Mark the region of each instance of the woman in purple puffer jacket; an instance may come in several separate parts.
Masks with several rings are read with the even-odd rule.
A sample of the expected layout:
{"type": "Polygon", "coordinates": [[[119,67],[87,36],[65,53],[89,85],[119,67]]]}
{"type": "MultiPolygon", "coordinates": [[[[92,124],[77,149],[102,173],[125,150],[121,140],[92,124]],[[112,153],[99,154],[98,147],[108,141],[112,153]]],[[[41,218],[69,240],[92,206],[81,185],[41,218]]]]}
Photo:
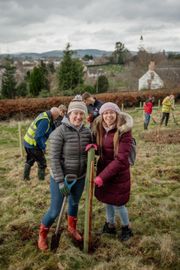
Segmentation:
{"type": "Polygon", "coordinates": [[[97,176],[94,181],[95,183],[95,195],[98,200],[106,204],[106,219],[107,219],[103,228],[103,233],[116,234],[115,219],[115,210],[120,217],[122,225],[122,230],[120,238],[122,240],[128,240],[133,234],[129,222],[128,212],[125,204],[129,201],[130,193],[130,171],[129,156],[131,149],[132,138],[131,131],[133,124],[133,119],[129,114],[121,112],[119,108],[115,103],[109,102],[103,104],[99,111],[100,115],[95,121],[93,129],[100,156],[97,165],[97,176]]]}

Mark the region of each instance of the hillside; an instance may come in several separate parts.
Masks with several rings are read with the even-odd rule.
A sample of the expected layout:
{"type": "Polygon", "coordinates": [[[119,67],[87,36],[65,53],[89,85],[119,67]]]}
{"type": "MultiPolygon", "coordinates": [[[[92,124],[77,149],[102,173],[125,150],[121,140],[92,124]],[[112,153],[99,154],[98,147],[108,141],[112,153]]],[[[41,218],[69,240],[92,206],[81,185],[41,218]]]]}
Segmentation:
{"type": "MultiPolygon", "coordinates": [[[[21,156],[19,145],[18,123],[16,121],[0,122],[1,135],[0,140],[0,214],[0,270],[8,270],[79,270],[83,269],[96,270],[176,270],[180,269],[179,251],[180,241],[179,237],[180,219],[179,215],[180,201],[179,193],[180,189],[180,161],[179,157],[180,149],[180,127],[170,118],[169,126],[161,129],[151,121],[149,131],[143,132],[143,119],[142,110],[132,108],[130,112],[134,119],[134,125],[133,134],[137,141],[137,158],[135,166],[131,168],[132,180],[131,198],[128,206],[134,237],[125,243],[121,243],[117,236],[112,237],[101,233],[105,218],[104,206],[94,198],[93,203],[93,216],[92,220],[94,249],[91,254],[84,254],[79,248],[74,246],[65,229],[62,235],[59,248],[56,254],[49,251],[43,253],[37,250],[37,243],[38,229],[42,216],[49,206],[50,197],[49,188],[49,170],[44,182],[39,182],[37,178],[37,167],[33,167],[31,182],[22,182],[22,176],[24,160],[21,156]]],[[[84,194],[80,204],[79,219],[78,227],[82,232],[84,223],[84,194]]],[[[180,106],[176,106],[175,115],[177,122],[180,123],[180,106]]],[[[159,121],[160,117],[160,108],[154,108],[153,116],[159,121]]],[[[30,122],[22,120],[21,125],[23,135],[30,122]]],[[[117,224],[118,234],[120,231],[120,224],[117,218],[117,224]]],[[[54,226],[48,236],[50,241],[54,226]]],[[[64,228],[67,223],[64,219],[64,228]]]]}
{"type": "MultiPolygon", "coordinates": [[[[13,58],[22,59],[30,58],[33,59],[50,58],[59,58],[63,57],[63,51],[61,50],[52,50],[54,51],[49,51],[40,53],[36,53],[30,52],[25,53],[9,54],[7,54],[13,57],[13,58]]],[[[76,57],[82,58],[85,55],[92,55],[93,57],[97,57],[108,56],[112,54],[112,53],[113,52],[109,51],[94,49],[80,49],[78,50],[73,50],[74,53],[76,57]]],[[[8,55],[6,54],[0,54],[0,57],[4,57],[8,55]]]]}

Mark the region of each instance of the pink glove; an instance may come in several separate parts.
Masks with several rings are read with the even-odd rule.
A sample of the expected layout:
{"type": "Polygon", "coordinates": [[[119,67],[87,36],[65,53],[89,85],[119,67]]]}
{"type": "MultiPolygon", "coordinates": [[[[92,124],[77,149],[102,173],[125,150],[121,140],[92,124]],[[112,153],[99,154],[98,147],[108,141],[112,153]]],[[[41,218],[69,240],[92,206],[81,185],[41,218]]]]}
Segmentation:
{"type": "Polygon", "coordinates": [[[89,149],[94,148],[96,151],[97,149],[97,145],[95,144],[90,144],[86,145],[85,151],[89,151],[89,149]]]}
{"type": "Polygon", "coordinates": [[[95,185],[98,185],[96,186],[101,187],[103,185],[103,181],[101,177],[97,176],[94,180],[95,185]]]}

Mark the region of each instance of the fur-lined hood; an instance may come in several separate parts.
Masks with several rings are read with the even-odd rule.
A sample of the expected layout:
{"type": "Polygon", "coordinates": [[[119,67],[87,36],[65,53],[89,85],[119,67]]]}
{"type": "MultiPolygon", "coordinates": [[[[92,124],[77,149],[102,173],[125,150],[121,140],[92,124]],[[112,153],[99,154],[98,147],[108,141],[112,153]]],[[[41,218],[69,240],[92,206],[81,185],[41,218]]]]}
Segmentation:
{"type": "Polygon", "coordinates": [[[124,133],[130,131],[133,127],[133,118],[127,113],[121,112],[120,116],[122,116],[125,121],[125,123],[123,125],[118,127],[118,130],[122,133],[124,133]]]}
{"type": "MultiPolygon", "coordinates": [[[[118,129],[121,134],[125,133],[129,131],[133,128],[133,118],[127,113],[122,112],[119,114],[120,118],[122,118],[124,123],[122,125],[118,126],[118,129]]],[[[94,120],[93,125],[93,132],[96,133],[96,130],[98,125],[101,121],[101,115],[99,116],[94,120]]]]}

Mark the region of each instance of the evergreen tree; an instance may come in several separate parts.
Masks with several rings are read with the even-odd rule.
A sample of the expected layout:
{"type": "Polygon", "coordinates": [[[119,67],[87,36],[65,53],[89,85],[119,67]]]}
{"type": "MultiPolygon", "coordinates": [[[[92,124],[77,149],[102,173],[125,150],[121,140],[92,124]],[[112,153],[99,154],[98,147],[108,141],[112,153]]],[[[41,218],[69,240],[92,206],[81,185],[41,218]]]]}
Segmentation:
{"type": "Polygon", "coordinates": [[[26,81],[22,81],[17,87],[17,96],[20,97],[24,97],[28,95],[28,92],[27,85],[26,81]]]}
{"type": "Polygon", "coordinates": [[[48,74],[48,69],[45,63],[41,60],[40,63],[39,67],[42,73],[42,89],[45,90],[49,90],[48,74]]]}
{"type": "Polygon", "coordinates": [[[29,81],[29,90],[31,95],[34,96],[38,96],[42,89],[43,90],[49,90],[49,86],[47,76],[48,76],[48,72],[46,66],[42,60],[40,64],[38,67],[34,67],[31,73],[30,72],[29,81]]]}
{"type": "Polygon", "coordinates": [[[86,54],[83,56],[83,60],[88,61],[88,60],[92,60],[93,58],[93,56],[91,55],[86,54]]]}
{"type": "Polygon", "coordinates": [[[50,62],[47,64],[47,68],[48,72],[52,73],[52,75],[55,71],[55,67],[53,62],[50,62]]]}
{"type": "Polygon", "coordinates": [[[80,60],[76,59],[73,59],[73,52],[74,51],[70,50],[70,44],[68,43],[64,52],[64,54],[63,59],[57,72],[59,87],[62,90],[74,89],[75,88],[79,85],[83,83],[83,66],[80,60]]]}
{"type": "Polygon", "coordinates": [[[113,61],[114,63],[122,65],[125,64],[127,57],[128,59],[130,54],[129,52],[125,47],[125,45],[121,42],[116,42],[115,46],[115,50],[112,55],[113,59],[113,61]]]}
{"type": "Polygon", "coordinates": [[[30,75],[29,82],[29,90],[31,95],[34,96],[38,96],[38,95],[42,88],[42,73],[39,67],[34,67],[30,75]]]}
{"type": "Polygon", "coordinates": [[[11,99],[15,98],[16,94],[16,89],[15,72],[15,68],[11,60],[9,58],[7,59],[6,59],[4,67],[5,69],[5,71],[2,77],[2,85],[1,94],[2,98],[7,98],[11,99]]]}
{"type": "Polygon", "coordinates": [[[107,77],[104,75],[100,75],[97,79],[97,81],[95,87],[97,93],[100,93],[107,92],[109,88],[109,83],[107,77]]]}

